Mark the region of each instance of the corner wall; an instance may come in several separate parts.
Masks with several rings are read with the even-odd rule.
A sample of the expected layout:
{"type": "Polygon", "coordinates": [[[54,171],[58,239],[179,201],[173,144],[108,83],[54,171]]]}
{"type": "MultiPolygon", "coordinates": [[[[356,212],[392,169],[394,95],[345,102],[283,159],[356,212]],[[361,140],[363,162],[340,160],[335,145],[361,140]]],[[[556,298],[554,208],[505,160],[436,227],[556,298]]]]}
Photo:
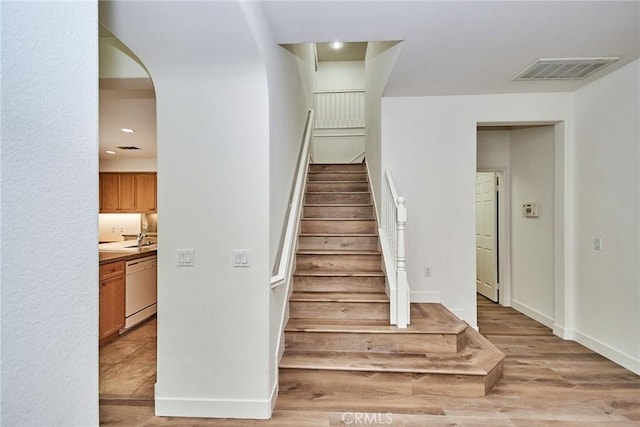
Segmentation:
{"type": "Polygon", "coordinates": [[[554,223],[555,219],[554,194],[554,126],[544,126],[512,130],[510,151],[511,203],[511,306],[551,328],[554,324],[554,223]],[[522,204],[536,201],[538,205],[538,218],[523,217],[522,204]]]}
{"type": "Polygon", "coordinates": [[[384,171],[381,164],[381,98],[394,65],[402,49],[402,43],[392,42],[369,42],[366,53],[365,64],[365,121],[366,125],[365,146],[365,156],[370,174],[371,185],[376,202],[379,206],[381,198],[381,188],[384,171]]]}
{"type": "Polygon", "coordinates": [[[2,133],[1,160],[1,315],[1,389],[0,424],[8,426],[83,426],[98,425],[98,232],[98,18],[96,1],[53,1],[49,2],[1,2],[1,41],[2,63],[1,120],[2,133]]]}
{"type": "MultiPolygon", "coordinates": [[[[303,56],[298,56],[276,44],[270,32],[261,2],[244,2],[243,7],[266,68],[268,87],[269,110],[268,115],[270,132],[269,137],[269,182],[270,252],[269,262],[273,273],[286,227],[285,221],[290,207],[289,203],[300,153],[302,139],[308,111],[307,98],[305,89],[309,83],[301,80],[307,75],[306,71],[313,66],[314,58],[307,55],[312,52],[308,46],[298,46],[297,50],[303,56]]],[[[278,380],[279,346],[286,320],[284,316],[289,294],[289,283],[270,290],[269,313],[269,383],[273,392],[272,403],[275,403],[278,380]]],[[[291,272],[281,272],[286,275],[291,272]]]]}
{"type": "Polygon", "coordinates": [[[636,61],[590,84],[575,93],[576,129],[575,245],[576,283],[575,340],[640,374],[640,142],[640,61],[636,61]],[[602,250],[594,250],[594,238],[602,238],[602,250]]]}
{"type": "Polygon", "coordinates": [[[274,391],[270,373],[270,280],[272,268],[270,260],[270,156],[269,87],[265,64],[241,2],[104,2],[100,11],[106,27],[133,51],[144,63],[154,83],[157,103],[158,201],[159,228],[158,261],[158,369],[154,408],[158,415],[234,418],[270,418],[274,391]],[[232,252],[236,249],[244,249],[250,252],[250,268],[232,267],[232,252]],[[194,249],[194,267],[178,267],[177,249],[194,249]]]}

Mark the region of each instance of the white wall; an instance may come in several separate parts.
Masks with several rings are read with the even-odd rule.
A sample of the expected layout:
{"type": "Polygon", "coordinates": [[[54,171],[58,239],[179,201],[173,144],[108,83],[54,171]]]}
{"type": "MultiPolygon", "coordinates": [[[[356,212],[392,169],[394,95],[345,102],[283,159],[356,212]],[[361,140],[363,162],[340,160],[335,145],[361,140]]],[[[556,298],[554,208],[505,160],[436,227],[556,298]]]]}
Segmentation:
{"type": "Polygon", "coordinates": [[[138,62],[123,51],[127,49],[118,40],[112,37],[100,37],[99,42],[99,61],[100,67],[99,72],[100,78],[141,78],[146,79],[149,77],[147,72],[138,62]]]}
{"type": "Polygon", "coordinates": [[[121,159],[107,160],[103,159],[99,161],[99,172],[157,172],[157,159],[121,159]]]}
{"type": "Polygon", "coordinates": [[[265,64],[248,23],[245,10],[239,2],[119,2],[101,5],[106,26],[136,53],[145,64],[154,82],[157,97],[158,137],[158,212],[162,219],[159,225],[158,308],[158,377],[156,387],[156,414],[167,415],[249,418],[267,418],[271,415],[272,393],[270,346],[270,281],[272,266],[270,262],[270,137],[268,82],[265,64]],[[177,267],[175,252],[183,248],[194,248],[194,267],[177,267]],[[233,249],[250,250],[250,268],[232,268],[233,249]]]}
{"type": "Polygon", "coordinates": [[[640,161],[639,157],[640,113],[639,60],[575,92],[576,133],[575,243],[576,287],[575,336],[576,340],[640,374],[640,161]],[[602,251],[594,251],[593,238],[602,238],[602,251]]]}
{"type": "MultiPolygon", "coordinates": [[[[313,67],[314,57],[310,55],[312,51],[301,46],[298,50],[300,57],[276,44],[270,32],[261,4],[246,2],[244,8],[250,26],[266,67],[268,87],[269,110],[268,114],[270,131],[269,140],[269,184],[270,251],[269,264],[274,270],[285,229],[290,197],[300,153],[302,138],[309,108],[307,101],[310,97],[305,89],[309,89],[309,81],[303,83],[302,78],[309,75],[306,71],[313,67]]],[[[269,381],[273,390],[277,390],[278,380],[279,346],[285,322],[284,313],[289,293],[289,284],[271,290],[269,306],[270,313],[269,330],[270,347],[269,354],[269,381]]]]}
{"type": "Polygon", "coordinates": [[[303,44],[296,44],[292,46],[292,50],[296,58],[300,75],[300,80],[303,86],[307,107],[311,109],[314,103],[313,96],[316,86],[315,52],[315,47],[313,43],[307,43],[303,44]]]}
{"type": "Polygon", "coordinates": [[[511,192],[511,306],[548,326],[553,327],[554,317],[554,129],[552,125],[511,130],[510,160],[511,192]],[[530,202],[538,202],[538,218],[523,217],[522,204],[530,202]]]}
{"type": "Polygon", "coordinates": [[[98,66],[97,1],[65,2],[3,2],[1,19],[2,35],[2,146],[1,157],[2,279],[1,344],[2,348],[0,424],[8,426],[85,426],[98,424],[98,257],[97,248],[98,174],[98,66]],[[61,242],[72,242],[62,250],[61,242]]]}
{"type": "Polygon", "coordinates": [[[323,61],[318,63],[317,80],[317,91],[365,90],[365,61],[323,61]]]}
{"type": "Polygon", "coordinates": [[[511,135],[510,130],[483,130],[479,129],[477,133],[477,166],[478,170],[483,169],[504,169],[508,171],[510,167],[510,157],[511,135]]]}
{"type": "MultiPolygon", "coordinates": [[[[566,93],[534,94],[390,98],[382,98],[382,126],[381,169],[390,168],[395,178],[399,193],[405,196],[408,212],[407,235],[407,271],[414,301],[439,301],[472,325],[476,325],[475,276],[475,210],[476,130],[478,123],[535,121],[564,121],[568,124],[562,139],[562,150],[572,150],[572,94],[566,93]],[[431,266],[431,278],[423,277],[424,266],[431,266]]],[[[556,239],[564,239],[565,224],[570,221],[562,208],[561,222],[556,225],[556,239]]],[[[562,271],[555,285],[564,293],[570,291],[570,285],[565,285],[569,272],[562,271]]],[[[566,164],[555,165],[564,183],[571,180],[566,164]]],[[[565,322],[563,314],[554,316],[557,322],[565,322]]],[[[557,310],[566,310],[562,304],[557,310]]]]}
{"type": "Polygon", "coordinates": [[[366,124],[365,147],[365,155],[370,173],[370,178],[375,200],[380,201],[382,177],[384,173],[381,164],[381,97],[384,91],[388,79],[397,58],[403,46],[395,42],[369,42],[367,47],[365,63],[365,82],[366,86],[365,101],[365,120],[366,124]]]}

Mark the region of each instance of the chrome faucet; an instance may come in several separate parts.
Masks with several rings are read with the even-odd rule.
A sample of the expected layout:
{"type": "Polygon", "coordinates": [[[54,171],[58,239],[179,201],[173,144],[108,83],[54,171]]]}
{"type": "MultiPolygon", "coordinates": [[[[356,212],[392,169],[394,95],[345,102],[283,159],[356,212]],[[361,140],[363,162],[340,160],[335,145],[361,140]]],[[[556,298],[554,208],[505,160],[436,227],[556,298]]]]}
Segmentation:
{"type": "Polygon", "coordinates": [[[147,235],[143,233],[139,233],[137,236],[137,246],[140,247],[142,243],[142,242],[146,236],[147,235]]]}

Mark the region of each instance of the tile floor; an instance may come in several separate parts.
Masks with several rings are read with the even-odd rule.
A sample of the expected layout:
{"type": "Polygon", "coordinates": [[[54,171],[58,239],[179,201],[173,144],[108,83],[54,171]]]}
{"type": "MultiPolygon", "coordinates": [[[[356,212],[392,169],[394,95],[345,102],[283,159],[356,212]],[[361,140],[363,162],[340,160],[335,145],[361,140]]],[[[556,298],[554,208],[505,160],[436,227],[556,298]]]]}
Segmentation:
{"type": "Polygon", "coordinates": [[[157,321],[155,316],[136,328],[124,334],[114,341],[101,348],[99,352],[100,369],[99,374],[99,390],[101,398],[117,397],[124,398],[140,397],[145,398],[154,397],[154,385],[156,381],[156,355],[157,321]]]}

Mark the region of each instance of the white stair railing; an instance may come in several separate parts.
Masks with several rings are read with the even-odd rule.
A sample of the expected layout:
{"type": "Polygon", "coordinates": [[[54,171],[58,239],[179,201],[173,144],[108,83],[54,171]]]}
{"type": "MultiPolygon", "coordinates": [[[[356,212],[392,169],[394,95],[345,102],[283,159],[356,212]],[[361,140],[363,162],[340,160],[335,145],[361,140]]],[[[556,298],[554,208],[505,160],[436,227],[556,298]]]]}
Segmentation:
{"type": "Polygon", "coordinates": [[[365,126],[365,92],[362,90],[344,90],[342,91],[330,91],[314,92],[315,124],[316,129],[360,128],[365,126]]]}
{"type": "Polygon", "coordinates": [[[389,288],[391,323],[396,325],[400,328],[406,328],[410,321],[410,290],[407,278],[405,255],[405,229],[407,217],[404,197],[399,197],[392,177],[389,171],[386,171],[384,187],[382,197],[382,223],[380,235],[382,249],[384,256],[389,288]]]}

